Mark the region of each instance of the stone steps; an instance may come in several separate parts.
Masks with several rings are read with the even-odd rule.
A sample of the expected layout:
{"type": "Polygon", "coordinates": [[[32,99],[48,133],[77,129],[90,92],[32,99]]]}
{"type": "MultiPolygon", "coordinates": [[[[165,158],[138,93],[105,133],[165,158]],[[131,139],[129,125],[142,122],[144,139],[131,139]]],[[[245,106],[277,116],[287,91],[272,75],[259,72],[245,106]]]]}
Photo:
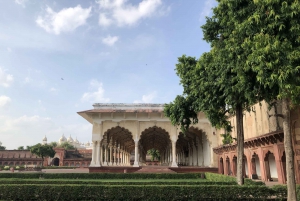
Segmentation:
{"type": "Polygon", "coordinates": [[[169,167],[159,166],[144,166],[139,170],[135,172],[138,173],[177,173],[169,169],[169,167]]]}

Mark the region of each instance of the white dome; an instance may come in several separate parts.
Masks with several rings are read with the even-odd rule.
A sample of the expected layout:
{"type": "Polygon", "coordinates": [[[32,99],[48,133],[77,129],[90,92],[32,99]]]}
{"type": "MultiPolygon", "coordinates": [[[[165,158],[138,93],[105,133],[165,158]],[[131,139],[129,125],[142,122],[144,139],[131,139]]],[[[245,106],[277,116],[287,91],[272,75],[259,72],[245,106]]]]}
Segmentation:
{"type": "Polygon", "coordinates": [[[67,141],[72,143],[74,141],[71,136],[71,134],[68,139],[67,140],[67,141]]]}
{"type": "Polygon", "coordinates": [[[78,140],[77,141],[77,136],[75,142],[75,143],[80,144],[78,140]]]}
{"type": "Polygon", "coordinates": [[[43,141],[47,141],[46,134],[45,137],[44,136],[43,141]]]}
{"type": "Polygon", "coordinates": [[[64,133],[61,138],[60,137],[59,141],[62,142],[67,140],[64,135],[64,133]]]}
{"type": "Polygon", "coordinates": [[[90,146],[90,143],[89,142],[84,145],[86,146],[90,146]]]}

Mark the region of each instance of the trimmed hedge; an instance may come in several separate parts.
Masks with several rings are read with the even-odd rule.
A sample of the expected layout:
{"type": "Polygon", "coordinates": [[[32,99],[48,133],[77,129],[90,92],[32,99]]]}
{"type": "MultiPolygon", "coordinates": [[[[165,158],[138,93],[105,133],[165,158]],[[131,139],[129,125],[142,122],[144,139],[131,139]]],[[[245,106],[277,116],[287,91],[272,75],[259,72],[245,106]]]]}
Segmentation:
{"type": "Polygon", "coordinates": [[[21,184],[19,185],[28,184],[42,184],[46,185],[57,184],[63,185],[61,184],[80,184],[101,185],[236,185],[236,183],[234,182],[219,182],[203,180],[188,181],[184,180],[180,181],[176,180],[167,180],[169,181],[161,180],[152,180],[142,180],[138,181],[134,180],[133,181],[127,180],[122,181],[118,180],[71,180],[55,179],[57,180],[50,179],[52,180],[46,179],[0,179],[0,183],[3,184],[21,184]]]}
{"type": "Polygon", "coordinates": [[[46,179],[201,179],[201,173],[188,173],[168,174],[167,173],[161,174],[157,174],[135,173],[125,173],[127,174],[121,173],[88,173],[90,174],[84,173],[46,173],[48,174],[42,173],[15,173],[11,174],[0,174],[0,178],[10,178],[31,179],[37,179],[41,177],[45,178],[46,179]]]}
{"type": "Polygon", "coordinates": [[[38,185],[0,185],[0,200],[144,200],[148,201],[167,200],[227,200],[233,201],[236,200],[285,200],[286,193],[284,194],[266,186],[236,186],[238,185],[226,186],[213,185],[207,186],[175,186],[169,185],[159,186],[155,185],[139,186],[135,186],[129,185],[125,186],[85,185],[48,185],[44,186],[38,185]]]}
{"type": "MultiPolygon", "coordinates": [[[[208,181],[212,181],[227,182],[235,182],[237,185],[236,178],[237,177],[228,176],[220,174],[212,173],[205,173],[205,176],[208,181]]],[[[265,183],[260,181],[256,181],[246,178],[244,180],[244,184],[247,185],[265,185],[265,183]]]]}

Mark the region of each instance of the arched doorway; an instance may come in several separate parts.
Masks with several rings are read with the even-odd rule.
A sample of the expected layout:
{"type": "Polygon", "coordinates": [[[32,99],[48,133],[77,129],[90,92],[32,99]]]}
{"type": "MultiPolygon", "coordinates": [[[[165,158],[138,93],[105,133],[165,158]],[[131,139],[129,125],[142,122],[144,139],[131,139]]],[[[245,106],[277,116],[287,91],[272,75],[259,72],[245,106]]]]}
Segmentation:
{"type": "Polygon", "coordinates": [[[172,146],[170,138],[168,132],[167,132],[163,129],[159,127],[154,126],[144,130],[141,134],[141,136],[139,142],[139,161],[142,165],[146,165],[147,159],[147,154],[149,158],[151,154],[149,151],[155,153],[160,157],[158,157],[159,161],[155,164],[166,166],[171,165],[172,161],[172,146]]]}
{"type": "Polygon", "coordinates": [[[232,175],[235,176],[237,175],[237,157],[235,156],[233,156],[233,161],[232,159],[233,166],[232,175]]]}
{"type": "Polygon", "coordinates": [[[251,177],[249,177],[248,162],[247,158],[244,154],[243,161],[243,175],[246,179],[246,177],[249,178],[251,177]]]}
{"type": "Polygon", "coordinates": [[[55,158],[52,160],[52,164],[55,166],[59,166],[59,158],[55,158]]]}
{"type": "Polygon", "coordinates": [[[177,142],[176,143],[176,150],[177,156],[179,163],[179,165],[186,166],[196,166],[207,167],[211,165],[210,144],[206,137],[205,133],[197,128],[191,127],[190,129],[183,134],[182,132],[179,133],[177,142]]]}
{"type": "Polygon", "coordinates": [[[104,134],[103,138],[101,142],[100,155],[99,160],[101,165],[106,166],[129,166],[130,164],[131,153],[134,151],[135,147],[135,143],[132,136],[131,132],[129,130],[119,126],[118,126],[107,130],[104,134]]]}
{"type": "Polygon", "coordinates": [[[226,171],[227,175],[232,175],[232,173],[230,165],[230,160],[228,156],[226,158],[226,171]]]}
{"type": "Polygon", "coordinates": [[[251,161],[251,168],[250,177],[248,178],[255,179],[259,179],[261,178],[260,163],[258,155],[255,152],[252,156],[251,161]]]}
{"type": "Polygon", "coordinates": [[[218,173],[223,174],[224,174],[224,168],[223,159],[221,156],[220,161],[220,167],[219,165],[220,169],[219,171],[221,171],[218,173]]]}
{"type": "Polygon", "coordinates": [[[278,175],[276,165],[275,158],[274,154],[269,151],[266,155],[264,160],[265,164],[266,177],[267,181],[278,181],[278,175]]]}

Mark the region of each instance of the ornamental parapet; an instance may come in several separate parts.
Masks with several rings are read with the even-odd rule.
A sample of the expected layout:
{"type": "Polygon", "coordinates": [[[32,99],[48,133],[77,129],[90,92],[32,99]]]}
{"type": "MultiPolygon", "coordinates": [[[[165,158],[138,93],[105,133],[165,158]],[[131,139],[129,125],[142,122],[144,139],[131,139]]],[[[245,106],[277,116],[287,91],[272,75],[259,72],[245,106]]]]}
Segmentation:
{"type": "MultiPolygon", "coordinates": [[[[250,148],[264,146],[272,144],[275,144],[279,142],[283,142],[284,136],[283,132],[281,129],[280,131],[276,131],[272,132],[259,136],[252,138],[246,139],[244,142],[244,148],[250,148]]],[[[224,145],[223,145],[213,148],[214,153],[219,154],[221,154],[225,152],[235,151],[237,146],[237,145],[236,141],[235,143],[224,145]]]]}

